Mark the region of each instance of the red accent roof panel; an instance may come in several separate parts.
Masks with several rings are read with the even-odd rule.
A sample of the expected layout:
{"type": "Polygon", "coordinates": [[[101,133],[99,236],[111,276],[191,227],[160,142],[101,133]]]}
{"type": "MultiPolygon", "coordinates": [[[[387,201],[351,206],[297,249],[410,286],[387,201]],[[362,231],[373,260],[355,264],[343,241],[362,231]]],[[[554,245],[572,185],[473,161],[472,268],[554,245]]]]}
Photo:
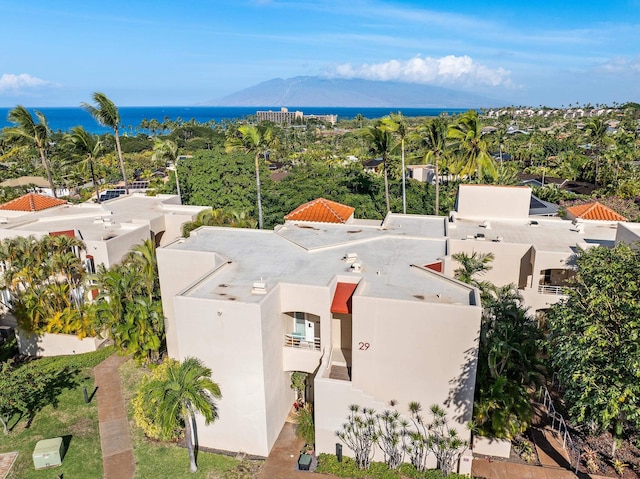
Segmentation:
{"type": "Polygon", "coordinates": [[[426,268],[430,269],[439,273],[442,273],[442,267],[443,265],[441,261],[435,261],[437,262],[430,263],[425,265],[426,268]]]}
{"type": "Polygon", "coordinates": [[[63,231],[59,231],[49,232],[49,236],[67,236],[71,238],[73,238],[77,235],[75,235],[75,230],[61,230],[63,231]]]}
{"type": "Polygon", "coordinates": [[[357,283],[344,283],[338,282],[336,288],[331,307],[331,312],[341,314],[352,314],[352,296],[358,285],[357,283]]]}

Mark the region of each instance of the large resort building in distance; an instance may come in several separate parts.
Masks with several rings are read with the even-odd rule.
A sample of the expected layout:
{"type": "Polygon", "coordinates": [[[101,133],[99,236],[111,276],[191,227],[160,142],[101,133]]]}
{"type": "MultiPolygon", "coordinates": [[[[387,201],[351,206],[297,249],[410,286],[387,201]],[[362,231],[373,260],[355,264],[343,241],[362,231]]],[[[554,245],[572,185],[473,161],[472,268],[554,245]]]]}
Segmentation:
{"type": "Polygon", "coordinates": [[[288,125],[297,123],[301,124],[309,120],[317,120],[328,123],[332,125],[335,125],[337,121],[337,115],[327,114],[324,115],[304,114],[300,111],[290,111],[286,108],[282,107],[279,111],[274,111],[270,110],[266,111],[256,111],[257,122],[268,121],[278,124],[284,124],[288,125]]]}

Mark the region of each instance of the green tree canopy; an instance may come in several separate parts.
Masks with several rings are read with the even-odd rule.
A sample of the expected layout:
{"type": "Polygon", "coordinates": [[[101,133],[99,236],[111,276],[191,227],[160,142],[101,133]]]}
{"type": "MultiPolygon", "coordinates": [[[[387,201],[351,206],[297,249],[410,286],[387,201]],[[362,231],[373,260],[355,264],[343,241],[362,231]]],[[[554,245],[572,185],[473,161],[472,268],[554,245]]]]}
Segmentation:
{"type": "Polygon", "coordinates": [[[220,388],[211,378],[212,372],[197,358],[187,358],[181,363],[170,359],[164,377],[152,380],[143,384],[140,393],[148,407],[145,411],[159,427],[162,433],[169,436],[177,429],[184,429],[186,442],[189,453],[191,472],[196,472],[197,468],[192,437],[192,428],[196,426],[194,421],[196,412],[202,415],[207,425],[216,420],[218,416],[217,400],[221,398],[220,388]]]}
{"type": "Polygon", "coordinates": [[[640,429],[640,250],[625,244],[620,244],[612,248],[596,247],[577,253],[578,271],[568,292],[568,298],[552,307],[548,314],[549,342],[548,346],[553,366],[557,373],[571,417],[580,424],[591,426],[596,430],[609,430],[619,437],[625,424],[640,429]]]}

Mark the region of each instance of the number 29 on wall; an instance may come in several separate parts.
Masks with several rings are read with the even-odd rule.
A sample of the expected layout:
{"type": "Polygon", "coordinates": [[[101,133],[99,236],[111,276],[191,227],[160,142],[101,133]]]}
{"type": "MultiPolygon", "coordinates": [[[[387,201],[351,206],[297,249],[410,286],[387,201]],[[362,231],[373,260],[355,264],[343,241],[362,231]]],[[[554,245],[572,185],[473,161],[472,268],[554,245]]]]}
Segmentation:
{"type": "Polygon", "coordinates": [[[358,349],[361,350],[365,351],[369,349],[370,345],[370,343],[368,342],[359,342],[358,345],[358,349]]]}

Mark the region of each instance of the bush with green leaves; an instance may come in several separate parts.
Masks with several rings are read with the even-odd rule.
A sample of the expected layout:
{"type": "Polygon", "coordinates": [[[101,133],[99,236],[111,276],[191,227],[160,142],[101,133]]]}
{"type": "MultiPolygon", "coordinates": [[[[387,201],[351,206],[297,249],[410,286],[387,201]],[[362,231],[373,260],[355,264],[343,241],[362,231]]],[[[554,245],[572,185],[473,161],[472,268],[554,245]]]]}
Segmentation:
{"type": "MultiPolygon", "coordinates": [[[[385,463],[377,462],[373,462],[370,466],[368,470],[359,469],[354,459],[348,457],[344,457],[341,463],[334,454],[319,454],[317,473],[329,474],[340,477],[351,478],[384,479],[402,479],[406,478],[417,479],[442,479],[444,476],[442,470],[432,469],[423,471],[419,471],[412,465],[408,463],[402,464],[399,468],[394,470],[389,468],[385,463]]],[[[450,479],[468,479],[468,476],[456,473],[452,473],[447,476],[450,479]]]]}
{"type": "Polygon", "coordinates": [[[346,422],[336,434],[354,453],[354,461],[359,470],[369,470],[377,445],[384,453],[386,469],[393,471],[398,469],[407,454],[413,467],[419,472],[427,471],[427,461],[430,454],[435,456],[440,472],[447,477],[452,472],[459,457],[469,445],[467,441],[462,439],[455,428],[451,428],[444,409],[435,404],[430,407],[431,422],[427,422],[422,415],[422,406],[417,402],[409,403],[410,421],[404,420],[397,411],[386,411],[377,415],[374,410],[354,405],[349,406],[350,412],[346,422]]]}
{"type": "Polygon", "coordinates": [[[315,442],[315,429],[312,403],[305,403],[303,407],[299,408],[296,412],[295,416],[295,420],[297,424],[296,429],[296,434],[299,438],[303,439],[308,446],[313,446],[315,442]]]}

